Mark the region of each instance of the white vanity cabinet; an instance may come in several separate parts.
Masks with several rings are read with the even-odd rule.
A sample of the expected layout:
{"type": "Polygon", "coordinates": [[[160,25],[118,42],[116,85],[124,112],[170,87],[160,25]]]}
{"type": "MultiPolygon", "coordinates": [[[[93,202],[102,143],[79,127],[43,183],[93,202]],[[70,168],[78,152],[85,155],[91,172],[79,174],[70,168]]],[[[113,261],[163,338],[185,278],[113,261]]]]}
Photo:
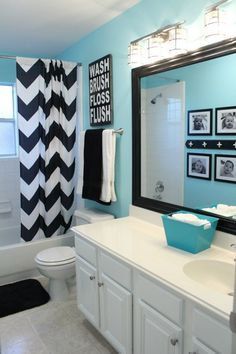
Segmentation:
{"type": "Polygon", "coordinates": [[[182,329],[177,326],[151,307],[141,300],[139,300],[135,305],[135,330],[134,337],[135,343],[134,345],[135,349],[134,353],[141,354],[182,354],[182,329]]]}
{"type": "Polygon", "coordinates": [[[154,279],[152,280],[141,273],[137,272],[134,272],[134,354],[183,354],[183,347],[182,343],[183,331],[181,327],[182,320],[183,302],[182,300],[156,283],[154,279]]]}
{"type": "Polygon", "coordinates": [[[77,300],[78,306],[87,318],[103,335],[113,346],[120,354],[132,354],[132,304],[131,281],[131,270],[128,266],[109,255],[88,242],[77,236],[76,239],[76,266],[77,288],[77,300]]]}
{"type": "Polygon", "coordinates": [[[79,295],[78,299],[77,299],[79,307],[86,317],[95,327],[99,327],[99,299],[97,282],[98,280],[96,268],[91,265],[76,255],[76,274],[78,275],[76,280],[77,292],[79,295]]]}
{"type": "MultiPolygon", "coordinates": [[[[152,226],[149,235],[146,222],[143,226],[144,232],[139,232],[143,225],[132,224],[132,220],[118,220],[96,225],[84,225],[84,236],[76,231],[75,243],[77,256],[76,255],[78,306],[87,318],[102,334],[120,354],[232,354],[231,343],[233,337],[228,324],[227,311],[220,311],[214,303],[214,292],[212,292],[212,300],[206,302],[194,294],[195,289],[191,286],[190,291],[183,288],[188,279],[183,277],[177,268],[180,262],[182,268],[182,257],[191,257],[186,254],[176,253],[161,246],[159,250],[156,233],[152,237],[152,226]],[[180,278],[175,281],[173,274],[180,278]]],[[[194,285],[191,281],[190,286],[194,285]]]]}
{"type": "Polygon", "coordinates": [[[188,353],[191,354],[219,354],[215,351],[214,351],[208,347],[204,344],[199,341],[195,338],[193,340],[193,351],[188,353]]]}
{"type": "Polygon", "coordinates": [[[193,336],[192,340],[193,354],[232,354],[231,348],[232,336],[229,326],[227,326],[217,319],[203,312],[203,309],[194,308],[192,313],[193,317],[193,327],[192,332],[193,336]]]}

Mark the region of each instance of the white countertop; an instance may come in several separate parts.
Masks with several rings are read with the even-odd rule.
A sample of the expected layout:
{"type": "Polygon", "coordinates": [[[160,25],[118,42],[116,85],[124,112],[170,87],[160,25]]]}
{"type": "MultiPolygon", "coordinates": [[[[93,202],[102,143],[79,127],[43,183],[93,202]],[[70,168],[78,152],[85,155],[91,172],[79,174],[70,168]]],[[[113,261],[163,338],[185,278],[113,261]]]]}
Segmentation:
{"type": "Polygon", "coordinates": [[[163,227],[157,226],[135,217],[130,216],[128,217],[102,222],[73,227],[72,230],[101,248],[120,258],[130,264],[144,271],[176,289],[183,294],[209,307],[220,314],[227,317],[232,310],[233,302],[233,297],[221,293],[213,290],[191,279],[183,272],[184,265],[193,260],[216,260],[234,264],[233,259],[233,253],[218,247],[213,246],[209,249],[195,255],[167,246],[163,227]]]}

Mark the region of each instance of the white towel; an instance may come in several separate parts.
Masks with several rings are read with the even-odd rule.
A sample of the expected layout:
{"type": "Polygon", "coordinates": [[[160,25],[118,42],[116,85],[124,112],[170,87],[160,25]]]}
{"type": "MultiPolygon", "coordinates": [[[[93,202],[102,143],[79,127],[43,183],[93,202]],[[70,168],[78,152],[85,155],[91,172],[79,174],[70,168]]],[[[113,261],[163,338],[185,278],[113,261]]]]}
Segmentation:
{"type": "Polygon", "coordinates": [[[235,217],[236,215],[236,206],[231,206],[223,204],[217,204],[217,206],[215,207],[207,208],[203,208],[202,210],[213,213],[223,216],[228,217],[235,217]]]}
{"type": "Polygon", "coordinates": [[[211,227],[211,223],[207,220],[205,219],[201,219],[199,218],[195,215],[188,213],[177,213],[172,215],[172,218],[182,222],[189,223],[196,226],[200,226],[204,225],[204,229],[207,228],[211,227]]]}
{"type": "Polygon", "coordinates": [[[100,200],[104,202],[110,202],[110,201],[114,202],[117,200],[114,186],[115,174],[115,164],[116,142],[116,137],[114,133],[113,134],[114,130],[110,129],[103,130],[102,139],[102,148],[103,158],[102,179],[102,183],[100,200]]]}
{"type": "Polygon", "coordinates": [[[77,190],[77,194],[82,195],[83,183],[84,162],[84,145],[85,135],[85,131],[81,131],[79,134],[78,151],[78,166],[79,164],[78,171],[78,179],[77,190]]]}

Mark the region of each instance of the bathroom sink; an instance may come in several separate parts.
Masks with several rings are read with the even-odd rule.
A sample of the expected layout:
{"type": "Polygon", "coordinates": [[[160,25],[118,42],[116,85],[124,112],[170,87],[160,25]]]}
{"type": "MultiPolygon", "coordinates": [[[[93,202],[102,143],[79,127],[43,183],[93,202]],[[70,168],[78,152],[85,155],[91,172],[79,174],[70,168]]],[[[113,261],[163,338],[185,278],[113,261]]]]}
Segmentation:
{"type": "Polygon", "coordinates": [[[183,267],[183,270],[186,275],[193,280],[211,289],[228,295],[232,294],[234,286],[234,264],[227,263],[222,261],[210,260],[196,260],[188,263],[183,267]]]}

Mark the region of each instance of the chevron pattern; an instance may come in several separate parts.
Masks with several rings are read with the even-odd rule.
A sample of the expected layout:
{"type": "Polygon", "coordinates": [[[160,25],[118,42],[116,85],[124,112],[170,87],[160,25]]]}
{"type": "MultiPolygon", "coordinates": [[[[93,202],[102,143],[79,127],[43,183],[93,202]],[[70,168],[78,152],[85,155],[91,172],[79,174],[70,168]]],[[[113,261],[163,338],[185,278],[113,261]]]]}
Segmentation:
{"type": "Polygon", "coordinates": [[[18,108],[19,148],[21,188],[21,238],[25,241],[36,240],[61,234],[66,232],[70,226],[72,218],[74,199],[75,146],[76,136],[76,106],[77,84],[77,64],[52,60],[21,58],[17,58],[17,86],[18,108]]]}

